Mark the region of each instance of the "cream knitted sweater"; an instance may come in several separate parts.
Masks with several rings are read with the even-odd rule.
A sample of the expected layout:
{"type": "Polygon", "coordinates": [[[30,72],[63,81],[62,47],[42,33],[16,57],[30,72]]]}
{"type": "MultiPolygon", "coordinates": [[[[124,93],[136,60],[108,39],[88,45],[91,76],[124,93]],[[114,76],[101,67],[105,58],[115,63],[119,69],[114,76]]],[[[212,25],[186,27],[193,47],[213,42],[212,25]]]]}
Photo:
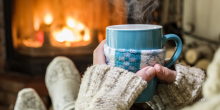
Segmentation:
{"type": "Polygon", "coordinates": [[[94,65],[88,69],[83,77],[82,82],[76,103],[76,110],[128,110],[134,102],[135,100],[141,92],[147,86],[147,82],[143,80],[142,79],[142,78],[128,71],[118,67],[115,67],[107,65],[94,65]]]}
{"type": "MultiPolygon", "coordinates": [[[[175,68],[177,72],[177,76],[174,82],[170,84],[162,83],[158,83],[155,93],[152,100],[146,103],[150,105],[154,110],[177,110],[183,108],[186,110],[220,110],[220,56],[220,48],[217,52],[213,61],[210,65],[208,69],[208,76],[207,80],[202,88],[203,83],[205,79],[205,73],[201,70],[197,68],[193,67],[186,67],[179,64],[175,64],[175,68]],[[194,105],[190,107],[184,108],[185,107],[194,104],[194,105]],[[203,97],[203,94],[206,98],[206,101],[203,97]],[[198,102],[195,104],[193,103],[198,102]]],[[[94,65],[89,68],[85,73],[84,77],[83,77],[77,101],[76,102],[76,110],[128,110],[134,102],[143,89],[147,86],[147,82],[146,82],[140,77],[126,70],[117,67],[113,67],[108,65],[94,65]]]]}
{"type": "MultiPolygon", "coordinates": [[[[140,77],[124,69],[107,65],[95,65],[87,69],[83,78],[79,93],[78,98],[76,102],[76,110],[128,110],[134,102],[143,89],[147,86],[147,82],[140,77]]],[[[202,84],[205,79],[205,75],[203,71],[199,69],[195,68],[186,67],[176,63],[175,68],[178,73],[175,81],[171,84],[159,83],[156,90],[153,98],[151,101],[147,102],[153,109],[158,110],[167,110],[178,109],[190,104],[195,101],[201,100],[201,97],[197,98],[200,94],[202,89],[202,84]]]]}

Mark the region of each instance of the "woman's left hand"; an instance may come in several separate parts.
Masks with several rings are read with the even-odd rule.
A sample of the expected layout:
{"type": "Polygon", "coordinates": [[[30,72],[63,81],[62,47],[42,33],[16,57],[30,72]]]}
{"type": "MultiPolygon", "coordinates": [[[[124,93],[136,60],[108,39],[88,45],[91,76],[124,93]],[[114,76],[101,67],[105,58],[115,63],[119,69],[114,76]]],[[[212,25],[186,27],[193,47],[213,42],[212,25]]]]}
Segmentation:
{"type": "MultiPolygon", "coordinates": [[[[155,76],[159,79],[164,81],[168,83],[172,83],[175,79],[177,74],[177,72],[162,66],[159,64],[155,64],[153,67],[149,66],[146,67],[138,71],[136,74],[141,77],[146,81],[148,82],[155,76]]],[[[94,51],[93,54],[93,65],[100,64],[100,65],[102,64],[106,64],[105,60],[104,51],[104,45],[106,44],[106,40],[103,40],[94,51]]]]}

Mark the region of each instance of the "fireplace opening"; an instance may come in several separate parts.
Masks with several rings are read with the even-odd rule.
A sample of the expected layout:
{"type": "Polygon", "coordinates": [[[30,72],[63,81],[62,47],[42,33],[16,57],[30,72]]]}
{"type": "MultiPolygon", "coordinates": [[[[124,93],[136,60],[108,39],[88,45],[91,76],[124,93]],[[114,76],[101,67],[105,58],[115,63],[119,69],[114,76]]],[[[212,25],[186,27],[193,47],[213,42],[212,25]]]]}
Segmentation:
{"type": "Polygon", "coordinates": [[[93,33],[96,29],[98,31],[102,31],[105,29],[97,29],[93,28],[92,23],[91,25],[92,19],[86,19],[95,16],[90,13],[90,8],[85,8],[91,5],[93,1],[86,1],[89,3],[85,3],[85,1],[69,0],[65,1],[59,0],[48,0],[44,1],[40,0],[18,0],[20,1],[15,0],[14,3],[12,13],[13,11],[12,18],[12,28],[13,46],[18,53],[34,57],[62,55],[91,54],[93,49],[97,46],[97,41],[96,44],[91,40],[98,40],[93,38],[97,38],[97,35],[93,33]],[[86,46],[90,47],[92,48],[85,49],[86,46]],[[75,49],[76,51],[72,51],[75,49]]]}
{"type": "Polygon", "coordinates": [[[88,66],[92,64],[92,57],[93,51],[102,40],[105,39],[105,28],[110,25],[124,24],[128,21],[121,14],[126,14],[125,10],[117,14],[119,6],[112,5],[110,2],[102,0],[33,0],[3,0],[4,10],[4,15],[5,29],[6,56],[6,61],[5,66],[7,70],[22,73],[33,76],[44,75],[46,70],[47,66],[52,59],[57,56],[66,56],[73,60],[80,72],[85,71],[88,66]]]}

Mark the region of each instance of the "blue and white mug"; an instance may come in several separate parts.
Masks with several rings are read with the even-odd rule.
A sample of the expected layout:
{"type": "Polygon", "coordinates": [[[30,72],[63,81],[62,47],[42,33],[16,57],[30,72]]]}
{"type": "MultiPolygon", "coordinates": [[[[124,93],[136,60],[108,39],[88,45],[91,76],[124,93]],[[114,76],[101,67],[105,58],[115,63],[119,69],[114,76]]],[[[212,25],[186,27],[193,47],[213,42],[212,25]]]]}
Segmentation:
{"type": "MultiPolygon", "coordinates": [[[[135,73],[139,70],[147,66],[153,66],[154,64],[158,63],[165,66],[169,68],[169,67],[173,65],[180,55],[182,50],[182,42],[180,38],[176,35],[172,34],[168,34],[164,36],[163,37],[162,30],[162,26],[158,25],[140,24],[127,24],[125,25],[118,25],[108,26],[106,29],[107,33],[107,44],[106,44],[104,49],[105,49],[106,62],[108,65],[112,65],[114,66],[123,68],[135,73]],[[174,40],[176,44],[177,49],[172,57],[169,62],[164,65],[165,55],[166,49],[164,46],[165,42],[169,40],[174,40]]],[[[136,100],[135,102],[146,102],[151,100],[153,96],[158,80],[155,76],[148,84],[146,89],[142,91],[142,92],[136,100]]]]}

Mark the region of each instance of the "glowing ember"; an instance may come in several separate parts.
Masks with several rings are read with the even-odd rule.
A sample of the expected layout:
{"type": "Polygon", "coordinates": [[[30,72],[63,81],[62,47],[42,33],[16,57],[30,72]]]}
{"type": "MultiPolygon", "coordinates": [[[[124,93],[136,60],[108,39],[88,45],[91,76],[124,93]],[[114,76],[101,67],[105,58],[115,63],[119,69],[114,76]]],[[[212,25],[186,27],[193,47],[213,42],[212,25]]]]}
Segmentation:
{"type": "Polygon", "coordinates": [[[67,19],[66,23],[68,27],[73,28],[77,25],[76,24],[75,20],[71,18],[67,18],[67,19]]]}
{"type": "Polygon", "coordinates": [[[30,47],[37,48],[42,46],[42,43],[38,41],[34,41],[30,39],[24,40],[26,39],[22,40],[22,42],[25,46],[30,47]]]}
{"type": "Polygon", "coordinates": [[[30,39],[32,38],[24,39],[23,38],[22,42],[25,46],[29,47],[38,48],[42,46],[44,42],[44,33],[42,31],[38,31],[36,34],[36,40],[30,39]]]}
{"type": "Polygon", "coordinates": [[[45,15],[44,20],[45,24],[49,25],[50,24],[52,23],[53,19],[53,18],[51,14],[46,14],[46,17],[45,15]]]}
{"type": "Polygon", "coordinates": [[[37,41],[41,42],[43,45],[44,39],[44,33],[40,31],[37,33],[37,41]]]}

